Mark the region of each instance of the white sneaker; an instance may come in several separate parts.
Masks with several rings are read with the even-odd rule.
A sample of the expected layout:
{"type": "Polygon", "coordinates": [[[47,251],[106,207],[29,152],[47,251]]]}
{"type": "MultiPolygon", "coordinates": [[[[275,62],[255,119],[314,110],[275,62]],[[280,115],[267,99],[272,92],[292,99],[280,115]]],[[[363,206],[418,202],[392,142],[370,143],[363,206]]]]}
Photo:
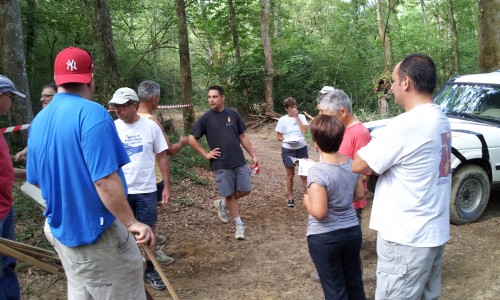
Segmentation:
{"type": "Polygon", "coordinates": [[[214,206],[217,210],[218,212],[218,216],[221,222],[226,223],[230,222],[229,221],[229,218],[225,208],[221,205],[221,201],[222,203],[223,199],[218,199],[213,202],[214,206]]]}
{"type": "Polygon", "coordinates": [[[162,250],[161,246],[157,246],[155,254],[155,257],[158,262],[163,264],[168,265],[174,262],[175,261],[174,258],[171,257],[165,254],[162,250]]]}
{"type": "Polygon", "coordinates": [[[236,239],[241,240],[245,239],[245,226],[243,225],[236,225],[236,229],[235,236],[236,239]]]}

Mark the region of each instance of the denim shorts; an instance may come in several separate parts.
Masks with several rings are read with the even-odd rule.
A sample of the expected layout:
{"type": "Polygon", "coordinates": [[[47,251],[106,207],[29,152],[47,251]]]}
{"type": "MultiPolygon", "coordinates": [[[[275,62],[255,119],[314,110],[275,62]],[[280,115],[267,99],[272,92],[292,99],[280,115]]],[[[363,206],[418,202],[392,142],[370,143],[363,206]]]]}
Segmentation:
{"type": "Polygon", "coordinates": [[[138,221],[147,225],[152,226],[156,225],[158,219],[157,216],[157,192],[151,192],[153,193],[130,194],[127,196],[127,200],[135,216],[138,221]]]}
{"type": "Polygon", "coordinates": [[[308,158],[308,155],[307,146],[297,149],[291,149],[283,148],[282,146],[282,152],[281,156],[282,156],[283,163],[285,167],[294,168],[295,166],[294,162],[290,159],[290,157],[301,158],[308,158]]]}
{"type": "Polygon", "coordinates": [[[250,170],[247,164],[239,167],[231,169],[219,169],[214,171],[214,175],[220,196],[225,197],[231,196],[233,194],[237,191],[244,192],[250,192],[252,189],[252,183],[250,175],[250,170]]]}

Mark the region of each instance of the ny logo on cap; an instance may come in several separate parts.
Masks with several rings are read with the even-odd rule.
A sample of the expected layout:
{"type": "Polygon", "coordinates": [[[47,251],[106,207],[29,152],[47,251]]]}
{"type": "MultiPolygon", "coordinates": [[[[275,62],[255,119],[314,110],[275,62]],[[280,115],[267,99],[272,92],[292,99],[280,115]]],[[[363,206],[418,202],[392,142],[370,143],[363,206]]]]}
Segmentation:
{"type": "Polygon", "coordinates": [[[67,63],[67,70],[73,71],[77,70],[76,62],[73,58],[72,60],[68,60],[67,63]]]}

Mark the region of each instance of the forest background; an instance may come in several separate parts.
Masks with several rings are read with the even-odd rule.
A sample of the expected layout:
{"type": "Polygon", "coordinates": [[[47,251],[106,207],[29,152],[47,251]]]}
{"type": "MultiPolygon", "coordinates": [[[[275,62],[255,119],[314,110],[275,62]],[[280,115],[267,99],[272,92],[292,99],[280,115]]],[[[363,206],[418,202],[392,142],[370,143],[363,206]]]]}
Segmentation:
{"type": "MultiPolygon", "coordinates": [[[[162,87],[161,104],[193,103],[193,107],[184,109],[184,130],[188,130],[194,118],[193,108],[206,109],[206,88],[214,83],[226,87],[226,104],[246,115],[282,112],[282,100],[288,97],[297,98],[299,109],[314,113],[316,94],[323,85],[330,85],[342,89],[351,97],[355,112],[363,121],[398,112],[397,108],[390,104],[388,92],[393,65],[410,53],[418,52],[430,55],[437,65],[439,86],[455,75],[500,69],[500,0],[208,0],[0,0],[1,73],[11,78],[20,90],[28,95],[28,99],[16,101],[8,115],[0,118],[0,127],[29,123],[41,108],[38,94],[44,84],[52,82],[54,57],[66,46],[79,46],[91,52],[95,61],[96,92],[93,100],[103,104],[107,103],[115,89],[124,86],[136,88],[139,82],[148,79],[156,80],[162,87]]],[[[18,138],[22,145],[26,137],[23,132],[18,138]]]]}

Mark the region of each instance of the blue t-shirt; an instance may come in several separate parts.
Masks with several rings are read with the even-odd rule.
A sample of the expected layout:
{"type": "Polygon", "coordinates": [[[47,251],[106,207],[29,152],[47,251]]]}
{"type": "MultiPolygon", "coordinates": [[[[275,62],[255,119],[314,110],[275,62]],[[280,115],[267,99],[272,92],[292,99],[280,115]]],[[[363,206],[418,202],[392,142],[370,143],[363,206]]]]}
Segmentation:
{"type": "Polygon", "coordinates": [[[100,105],[74,94],[64,93],[57,93],[49,106],[42,110],[32,122],[29,130],[27,168],[27,179],[30,183],[39,185],[47,205],[44,214],[48,221],[52,233],[62,244],[71,247],[94,243],[107,228],[111,225],[115,218],[104,205],[97,193],[94,182],[117,171],[126,189],[126,184],[121,167],[130,161],[128,156],[119,138],[113,121],[108,112],[100,105]]]}
{"type": "Polygon", "coordinates": [[[197,140],[205,135],[210,149],[218,148],[221,153],[219,159],[210,159],[210,165],[212,170],[225,169],[231,169],[245,165],[246,163],[243,151],[240,145],[240,136],[246,129],[238,113],[231,109],[225,107],[221,113],[211,109],[201,116],[192,128],[191,133],[197,140]]]}

